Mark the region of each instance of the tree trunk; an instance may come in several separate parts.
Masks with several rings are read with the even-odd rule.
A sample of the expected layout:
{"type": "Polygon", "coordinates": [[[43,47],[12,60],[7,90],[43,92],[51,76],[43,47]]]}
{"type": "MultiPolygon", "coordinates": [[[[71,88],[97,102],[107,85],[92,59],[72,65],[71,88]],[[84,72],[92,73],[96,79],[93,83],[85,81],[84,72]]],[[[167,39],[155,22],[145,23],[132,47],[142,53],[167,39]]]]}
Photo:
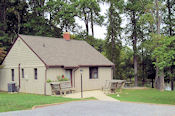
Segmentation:
{"type": "MultiPolygon", "coordinates": [[[[111,48],[111,52],[110,57],[112,62],[115,63],[115,44],[116,46],[115,40],[114,29],[113,20],[114,20],[112,16],[113,16],[114,6],[112,2],[110,3],[109,14],[109,23],[110,29],[107,31],[109,31],[108,34],[109,32],[109,37],[111,41],[110,42],[111,48]]],[[[116,73],[115,73],[117,69],[116,67],[115,70],[113,72],[113,77],[115,78],[116,77],[116,73]]]]}
{"type": "Polygon", "coordinates": [[[135,53],[134,56],[134,72],[135,82],[135,86],[138,86],[138,81],[137,68],[137,57],[135,53]]]}
{"type": "Polygon", "coordinates": [[[161,24],[160,19],[159,10],[158,1],[158,0],[156,0],[156,20],[157,18],[156,22],[157,30],[157,34],[160,35],[160,22],[161,24]]]}
{"type": "Polygon", "coordinates": [[[5,31],[6,17],[6,0],[1,0],[0,5],[0,23],[3,24],[1,28],[1,30],[5,31]]]}
{"type": "Polygon", "coordinates": [[[167,0],[167,3],[168,13],[169,27],[169,35],[172,36],[173,34],[172,23],[172,19],[171,18],[172,14],[171,10],[172,6],[170,2],[170,0],[167,0]]]}
{"type": "MultiPolygon", "coordinates": [[[[144,72],[145,70],[144,61],[142,59],[142,86],[146,85],[145,84],[145,77],[143,76],[145,76],[144,72]]],[[[143,57],[143,56],[142,55],[142,57],[143,57]]]]}
{"type": "MultiPolygon", "coordinates": [[[[44,6],[45,0],[40,0],[40,7],[42,8],[44,6]]],[[[40,13],[43,18],[44,16],[44,11],[43,11],[40,13]]]]}
{"type": "Polygon", "coordinates": [[[115,52],[114,54],[115,44],[114,32],[113,23],[112,25],[113,21],[113,17],[112,19],[113,11],[113,4],[111,4],[110,9],[110,23],[112,24],[111,27],[112,30],[110,31],[112,31],[111,34],[112,50],[112,61],[114,64],[115,61],[115,57],[114,56],[115,52]]]}
{"type": "Polygon", "coordinates": [[[94,26],[93,15],[93,11],[91,9],[91,25],[92,35],[94,38],[94,26]]]}
{"type": "MultiPolygon", "coordinates": [[[[142,55],[141,59],[142,65],[142,86],[144,86],[145,82],[145,77],[144,79],[145,74],[144,69],[145,71],[144,60],[144,56],[143,45],[141,49],[142,55]]],[[[144,42],[144,38],[142,33],[142,44],[144,42]]]]}
{"type": "Polygon", "coordinates": [[[88,37],[89,33],[89,28],[88,23],[88,19],[85,20],[86,30],[86,34],[88,37]]]}
{"type": "Polygon", "coordinates": [[[174,75],[173,66],[171,66],[171,79],[170,77],[171,85],[171,89],[173,92],[174,88],[174,75]]]}
{"type": "Polygon", "coordinates": [[[18,11],[17,13],[18,25],[17,24],[18,27],[17,34],[19,34],[21,25],[20,21],[21,23],[21,19],[20,14],[18,11]]]}
{"type": "MultiPolygon", "coordinates": [[[[156,65],[156,72],[155,83],[155,87],[160,90],[163,91],[164,89],[164,70],[161,70],[161,75],[159,78],[159,69],[156,65]]],[[[156,20],[157,18],[156,23],[157,31],[157,35],[159,35],[158,37],[160,37],[160,27],[161,21],[161,17],[159,13],[159,9],[158,0],[155,0],[156,10],[156,20]]]]}
{"type": "Polygon", "coordinates": [[[51,11],[49,14],[50,18],[49,22],[51,25],[52,22],[52,18],[53,20],[52,16],[51,11]]]}
{"type": "Polygon", "coordinates": [[[164,91],[164,70],[161,71],[160,81],[160,85],[159,89],[160,91],[164,91]]]}
{"type": "Polygon", "coordinates": [[[88,20],[88,17],[86,11],[85,13],[85,9],[83,9],[84,17],[86,19],[84,19],[86,30],[86,36],[90,35],[89,34],[89,29],[88,22],[89,24],[88,20]]]}
{"type": "MultiPolygon", "coordinates": [[[[167,0],[168,16],[169,24],[169,36],[173,36],[172,22],[171,15],[172,17],[172,13],[171,10],[172,6],[170,2],[170,0],[167,0]]],[[[174,88],[174,81],[173,76],[174,78],[173,73],[173,66],[171,66],[171,75],[170,79],[171,83],[171,89],[173,92],[174,88]]],[[[172,65],[173,65],[173,64],[172,63],[172,65]]]]}
{"type": "Polygon", "coordinates": [[[158,72],[159,74],[159,69],[157,65],[156,67],[156,71],[155,84],[155,88],[158,89],[159,89],[159,76],[158,72]]]}
{"type": "Polygon", "coordinates": [[[134,74],[135,82],[135,86],[138,86],[138,76],[137,71],[138,69],[137,68],[138,64],[137,59],[137,39],[136,24],[136,15],[134,10],[132,13],[132,20],[133,32],[132,36],[133,42],[133,47],[134,55],[133,59],[134,63],[134,74]]]}
{"type": "Polygon", "coordinates": [[[174,80],[175,79],[171,78],[171,90],[174,91],[174,80]]]}
{"type": "Polygon", "coordinates": [[[152,77],[152,88],[154,88],[154,79],[152,77]]]}

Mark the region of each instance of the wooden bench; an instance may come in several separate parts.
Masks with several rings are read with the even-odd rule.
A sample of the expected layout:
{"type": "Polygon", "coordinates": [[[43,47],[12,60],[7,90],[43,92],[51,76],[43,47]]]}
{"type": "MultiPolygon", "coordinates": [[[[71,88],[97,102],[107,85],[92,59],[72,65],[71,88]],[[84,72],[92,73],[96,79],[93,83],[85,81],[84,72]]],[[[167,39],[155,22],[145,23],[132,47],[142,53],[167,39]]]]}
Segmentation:
{"type": "Polygon", "coordinates": [[[125,85],[125,87],[132,87],[132,84],[134,83],[130,82],[126,82],[125,85]]]}
{"type": "Polygon", "coordinates": [[[103,88],[104,93],[106,94],[107,91],[107,94],[112,93],[116,93],[116,90],[119,89],[121,93],[123,87],[124,87],[126,81],[124,80],[106,80],[105,86],[103,88]]]}
{"type": "Polygon", "coordinates": [[[69,81],[63,81],[65,82],[60,82],[60,92],[61,96],[62,94],[66,95],[68,91],[68,93],[73,93],[75,90],[76,89],[71,86],[71,82],[69,81]]]}
{"type": "Polygon", "coordinates": [[[102,92],[103,90],[105,94],[109,94],[111,90],[110,91],[111,87],[111,84],[109,80],[106,80],[104,87],[102,88],[102,92]]]}
{"type": "Polygon", "coordinates": [[[124,80],[122,81],[119,83],[118,83],[117,87],[120,91],[118,92],[121,93],[123,88],[124,88],[125,84],[126,81],[124,80]]]}
{"type": "Polygon", "coordinates": [[[59,83],[55,84],[56,83],[52,84],[54,83],[49,84],[51,85],[52,94],[55,95],[60,94],[60,84],[59,83]]]}
{"type": "Polygon", "coordinates": [[[69,81],[65,81],[61,82],[58,82],[49,84],[51,85],[52,94],[55,95],[59,94],[62,95],[62,94],[66,95],[67,91],[68,93],[72,93],[76,90],[73,88],[72,89],[71,82],[69,81]]]}

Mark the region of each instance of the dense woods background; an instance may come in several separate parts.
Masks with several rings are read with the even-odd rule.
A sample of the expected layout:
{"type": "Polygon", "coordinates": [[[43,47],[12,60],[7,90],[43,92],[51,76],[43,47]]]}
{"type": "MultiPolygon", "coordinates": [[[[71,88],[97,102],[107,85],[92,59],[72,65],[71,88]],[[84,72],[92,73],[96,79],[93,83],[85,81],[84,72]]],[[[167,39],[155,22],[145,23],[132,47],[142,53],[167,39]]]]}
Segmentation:
{"type": "Polygon", "coordinates": [[[115,64],[114,79],[123,79],[134,82],[135,86],[145,86],[152,81],[152,86],[156,87],[157,89],[164,90],[164,81],[171,82],[171,87],[173,91],[175,59],[175,2],[174,0],[0,0],[0,60],[2,61],[3,58],[16,38],[18,34],[34,35],[56,37],[62,37],[62,32],[68,31],[72,33],[71,39],[80,39],[85,40],[115,64]],[[94,38],[94,25],[107,25],[107,32],[106,39],[94,38]],[[106,15],[104,16],[100,14],[101,9],[99,4],[108,4],[109,8],[106,15]],[[83,21],[86,28],[85,30],[81,29],[80,25],[76,23],[76,17],[83,21]],[[123,23],[122,16],[126,16],[128,22],[125,28],[121,28],[122,21],[123,23]],[[92,35],[88,34],[91,30],[92,35]],[[127,45],[122,44],[124,41],[127,45]]]}

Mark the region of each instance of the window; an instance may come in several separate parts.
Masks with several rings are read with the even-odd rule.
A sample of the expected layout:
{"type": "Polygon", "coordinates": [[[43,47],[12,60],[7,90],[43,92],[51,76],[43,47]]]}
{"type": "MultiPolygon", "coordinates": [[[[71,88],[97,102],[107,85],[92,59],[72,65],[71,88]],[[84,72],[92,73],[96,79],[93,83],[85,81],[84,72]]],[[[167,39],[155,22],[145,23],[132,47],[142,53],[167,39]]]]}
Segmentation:
{"type": "Polygon", "coordinates": [[[22,78],[24,78],[24,69],[22,69],[22,78]]]}
{"type": "Polygon", "coordinates": [[[37,81],[37,68],[34,68],[34,77],[37,81]]]}
{"type": "Polygon", "coordinates": [[[89,70],[89,75],[90,77],[88,78],[93,79],[97,79],[98,77],[98,67],[90,67],[89,70]]]}
{"type": "Polygon", "coordinates": [[[13,82],[14,80],[14,69],[11,69],[12,79],[13,82]]]}

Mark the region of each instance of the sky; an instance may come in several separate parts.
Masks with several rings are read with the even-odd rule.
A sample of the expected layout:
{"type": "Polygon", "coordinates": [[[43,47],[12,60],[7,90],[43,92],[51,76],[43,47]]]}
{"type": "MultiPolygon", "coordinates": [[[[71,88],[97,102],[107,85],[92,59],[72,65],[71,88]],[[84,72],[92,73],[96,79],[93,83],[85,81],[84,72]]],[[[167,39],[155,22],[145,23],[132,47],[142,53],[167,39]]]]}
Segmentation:
{"type": "MultiPolygon", "coordinates": [[[[94,34],[95,38],[101,39],[105,39],[107,31],[107,27],[106,26],[102,26],[94,25],[94,34]]],[[[104,16],[105,16],[106,13],[107,15],[107,11],[109,7],[109,4],[105,3],[104,4],[100,4],[101,10],[100,14],[104,16]]],[[[76,19],[76,23],[80,25],[82,28],[83,29],[85,30],[85,25],[83,21],[81,19],[77,18],[76,19]]],[[[122,17],[122,23],[121,27],[125,27],[125,26],[127,22],[127,21],[124,15],[120,16],[122,17]]],[[[89,30],[89,34],[91,35],[91,27],[89,30]]],[[[105,22],[107,21],[106,19],[105,22]]],[[[90,23],[89,26],[90,28],[90,23]]]]}

